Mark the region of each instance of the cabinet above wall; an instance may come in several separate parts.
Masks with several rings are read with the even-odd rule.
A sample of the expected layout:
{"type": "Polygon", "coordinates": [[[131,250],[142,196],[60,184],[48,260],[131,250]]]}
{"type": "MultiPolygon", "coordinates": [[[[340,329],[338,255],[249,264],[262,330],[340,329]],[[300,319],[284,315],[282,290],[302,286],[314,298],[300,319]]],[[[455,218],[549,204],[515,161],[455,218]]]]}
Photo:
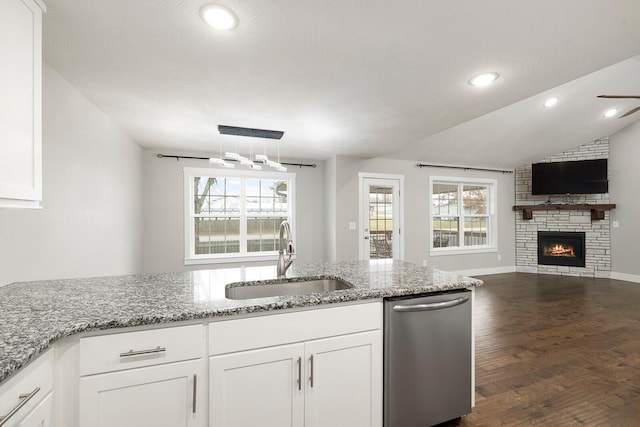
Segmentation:
{"type": "Polygon", "coordinates": [[[5,0],[0,3],[0,56],[3,64],[0,68],[0,207],[31,208],[41,208],[42,194],[42,15],[46,8],[40,0],[5,0]]]}

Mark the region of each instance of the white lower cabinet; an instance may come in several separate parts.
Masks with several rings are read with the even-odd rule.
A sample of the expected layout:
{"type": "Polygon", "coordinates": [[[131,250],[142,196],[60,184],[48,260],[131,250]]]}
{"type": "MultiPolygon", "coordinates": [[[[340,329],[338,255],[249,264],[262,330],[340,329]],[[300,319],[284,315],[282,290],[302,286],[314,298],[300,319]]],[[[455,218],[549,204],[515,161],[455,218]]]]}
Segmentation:
{"type": "Polygon", "coordinates": [[[380,331],[369,332],[312,341],[304,344],[310,371],[309,380],[305,400],[305,427],[312,427],[369,427],[382,425],[382,337],[380,331]]]}
{"type": "Polygon", "coordinates": [[[55,417],[54,406],[54,400],[53,393],[49,393],[47,397],[18,424],[19,427],[53,427],[56,425],[54,421],[55,417]]]}
{"type": "Polygon", "coordinates": [[[204,325],[189,325],[165,328],[127,332],[81,338],[78,345],[79,362],[78,369],[80,375],[78,389],[78,427],[203,427],[206,419],[206,383],[204,349],[204,325]]]}
{"type": "Polygon", "coordinates": [[[382,425],[382,332],[378,330],[292,344],[210,357],[210,427],[241,427],[257,425],[279,427],[288,426],[325,427],[376,427],[382,425]]]}
{"type": "Polygon", "coordinates": [[[56,427],[54,396],[54,382],[55,350],[52,348],[32,362],[1,385],[0,390],[0,426],[5,427],[56,427]]]}
{"type": "Polygon", "coordinates": [[[210,389],[209,393],[210,415],[210,426],[243,427],[250,426],[273,427],[290,427],[303,425],[304,419],[303,368],[304,344],[293,344],[250,351],[246,351],[210,358],[210,389]]]}
{"type": "Polygon", "coordinates": [[[90,376],[80,378],[79,387],[79,425],[83,427],[199,427],[204,425],[204,412],[203,403],[204,383],[203,364],[201,359],[190,361],[159,365],[90,376]]]}

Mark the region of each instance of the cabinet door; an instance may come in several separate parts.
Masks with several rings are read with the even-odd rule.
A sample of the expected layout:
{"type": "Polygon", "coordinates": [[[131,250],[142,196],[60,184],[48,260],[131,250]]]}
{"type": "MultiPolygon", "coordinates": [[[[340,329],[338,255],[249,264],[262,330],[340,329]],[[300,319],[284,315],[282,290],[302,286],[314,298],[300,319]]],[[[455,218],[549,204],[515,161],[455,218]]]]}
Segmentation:
{"type": "Polygon", "coordinates": [[[203,365],[202,360],[168,364],[84,377],[80,378],[79,389],[79,425],[83,427],[199,427],[203,425],[204,415],[203,398],[204,386],[203,365]]]}
{"type": "Polygon", "coordinates": [[[42,10],[34,0],[3,0],[0,4],[0,57],[2,61],[0,68],[0,206],[31,207],[38,207],[41,199],[41,67],[41,30],[42,10]]]}
{"type": "Polygon", "coordinates": [[[307,389],[305,400],[305,427],[378,427],[382,425],[382,342],[381,331],[367,332],[312,341],[305,343],[306,362],[308,367],[307,389]]]}
{"type": "Polygon", "coordinates": [[[53,393],[51,393],[32,411],[17,425],[20,427],[55,427],[54,408],[54,404],[53,393]]]}
{"type": "Polygon", "coordinates": [[[304,422],[304,368],[303,363],[304,344],[289,345],[235,353],[210,358],[210,397],[210,427],[246,427],[250,426],[273,427],[302,426],[304,422]]]}

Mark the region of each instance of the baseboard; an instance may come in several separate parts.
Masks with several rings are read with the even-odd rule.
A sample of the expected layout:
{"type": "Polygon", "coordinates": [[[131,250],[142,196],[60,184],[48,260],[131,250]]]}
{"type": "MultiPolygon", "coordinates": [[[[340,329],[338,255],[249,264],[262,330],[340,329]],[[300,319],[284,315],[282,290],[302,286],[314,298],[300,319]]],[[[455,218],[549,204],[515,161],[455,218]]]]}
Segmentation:
{"type": "Polygon", "coordinates": [[[516,272],[527,273],[532,273],[536,274],[538,273],[538,269],[537,267],[525,266],[516,266],[516,272]]]}
{"type": "Polygon", "coordinates": [[[487,275],[509,273],[516,272],[516,266],[507,266],[503,267],[481,268],[477,269],[461,270],[455,271],[454,273],[464,276],[468,276],[470,277],[482,275],[487,275]]]}
{"type": "Polygon", "coordinates": [[[612,279],[625,281],[637,283],[640,283],[640,275],[635,275],[623,273],[611,272],[610,274],[610,278],[612,279]]]}

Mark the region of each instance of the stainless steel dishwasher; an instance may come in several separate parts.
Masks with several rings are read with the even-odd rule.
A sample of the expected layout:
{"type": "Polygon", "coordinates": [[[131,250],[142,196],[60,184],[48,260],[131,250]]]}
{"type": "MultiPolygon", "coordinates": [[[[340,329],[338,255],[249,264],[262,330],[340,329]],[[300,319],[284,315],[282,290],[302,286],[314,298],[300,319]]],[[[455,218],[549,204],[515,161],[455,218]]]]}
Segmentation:
{"type": "Polygon", "coordinates": [[[452,292],[386,299],[384,305],[384,427],[426,427],[460,417],[471,412],[472,370],[471,291],[465,290],[452,292]]]}

